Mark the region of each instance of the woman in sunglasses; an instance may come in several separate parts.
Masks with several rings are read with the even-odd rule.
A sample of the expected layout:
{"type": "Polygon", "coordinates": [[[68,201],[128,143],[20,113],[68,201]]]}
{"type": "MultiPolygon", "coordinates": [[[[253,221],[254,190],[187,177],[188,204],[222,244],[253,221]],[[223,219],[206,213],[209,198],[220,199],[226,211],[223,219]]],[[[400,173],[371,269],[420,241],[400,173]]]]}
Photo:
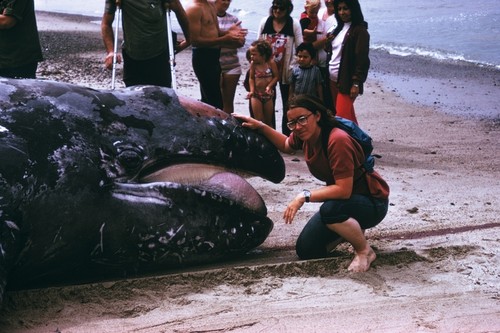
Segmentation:
{"type": "MultiPolygon", "coordinates": [[[[287,135],[290,133],[286,125],[286,107],[289,95],[289,72],[292,66],[292,62],[294,59],[295,48],[303,42],[302,30],[298,20],[292,18],[291,13],[293,9],[293,5],[291,0],[273,0],[268,17],[264,18],[260,23],[258,34],[259,38],[267,40],[271,45],[273,49],[273,58],[277,65],[279,72],[279,87],[283,107],[282,126],[282,132],[287,135]]],[[[276,128],[275,123],[275,119],[273,119],[273,128],[276,128]]]]}
{"type": "Polygon", "coordinates": [[[320,209],[308,222],[297,239],[296,252],[301,259],[309,259],[325,257],[341,242],[346,241],[352,245],[355,255],[347,270],[354,272],[363,272],[368,270],[371,264],[376,258],[376,254],[368,243],[363,231],[379,224],[386,215],[388,208],[389,186],[376,171],[368,173],[360,167],[366,159],[363,150],[359,143],[346,132],[339,128],[332,112],[324,106],[320,100],[307,95],[297,95],[289,101],[287,116],[288,120],[287,125],[291,132],[289,137],[252,118],[240,115],[234,116],[242,121],[243,126],[256,130],[266,137],[282,152],[289,153],[302,149],[306,163],[312,175],[327,184],[318,188],[300,191],[288,205],[283,216],[286,224],[291,224],[300,207],[309,202],[322,202],[320,209]]]}

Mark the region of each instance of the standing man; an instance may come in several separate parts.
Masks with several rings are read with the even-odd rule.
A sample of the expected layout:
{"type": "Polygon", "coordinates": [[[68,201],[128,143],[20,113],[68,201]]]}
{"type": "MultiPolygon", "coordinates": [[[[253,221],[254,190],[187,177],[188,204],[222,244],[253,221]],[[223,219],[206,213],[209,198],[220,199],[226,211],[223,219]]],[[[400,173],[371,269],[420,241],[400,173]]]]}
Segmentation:
{"type": "MultiPolygon", "coordinates": [[[[177,53],[190,45],[190,33],[186,14],[179,0],[105,0],[105,10],[101,24],[101,31],[107,54],[105,60],[105,67],[112,70],[114,51],[114,40],[113,23],[117,7],[122,8],[122,21],[124,41],[122,47],[122,52],[124,64],[123,71],[123,79],[126,86],[139,85],[143,84],[172,87],[172,81],[171,70],[169,61],[168,38],[173,38],[167,34],[166,16],[169,9],[174,12],[186,39],[179,43],[176,49],[177,53]]],[[[117,62],[121,63],[121,57],[117,55],[117,62]]]]}
{"type": "Polygon", "coordinates": [[[12,78],[35,78],[38,62],[43,60],[37,27],[33,0],[0,0],[0,76],[12,78]]]}
{"type": "Polygon", "coordinates": [[[233,25],[226,31],[220,31],[217,16],[217,10],[214,3],[206,0],[191,0],[190,4],[187,6],[186,11],[188,17],[191,40],[193,48],[192,55],[192,61],[193,69],[199,81],[202,101],[222,110],[223,108],[223,101],[219,83],[221,74],[221,69],[219,61],[221,47],[234,48],[244,47],[247,30],[241,28],[241,21],[233,25]]]}

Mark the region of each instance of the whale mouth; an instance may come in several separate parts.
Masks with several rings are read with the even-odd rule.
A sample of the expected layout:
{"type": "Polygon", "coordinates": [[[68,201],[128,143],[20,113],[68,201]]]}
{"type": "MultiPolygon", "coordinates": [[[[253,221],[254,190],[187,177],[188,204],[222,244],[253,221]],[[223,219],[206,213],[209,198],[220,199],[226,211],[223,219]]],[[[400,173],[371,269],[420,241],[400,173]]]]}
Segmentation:
{"type": "Polygon", "coordinates": [[[267,216],[267,210],[264,201],[258,192],[241,176],[232,170],[219,166],[197,163],[183,163],[168,166],[143,176],[139,179],[139,183],[145,184],[156,183],[174,183],[215,194],[225,198],[246,209],[259,215],[263,216],[267,216]]]}

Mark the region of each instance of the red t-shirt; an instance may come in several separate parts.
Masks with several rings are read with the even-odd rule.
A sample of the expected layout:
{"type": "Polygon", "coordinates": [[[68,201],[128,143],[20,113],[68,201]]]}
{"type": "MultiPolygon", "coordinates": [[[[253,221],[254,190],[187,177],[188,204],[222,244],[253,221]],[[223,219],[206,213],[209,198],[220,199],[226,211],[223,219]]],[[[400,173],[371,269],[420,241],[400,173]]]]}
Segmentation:
{"type": "Polygon", "coordinates": [[[313,176],[320,180],[325,181],[327,185],[335,184],[335,180],[353,177],[354,182],[352,194],[370,194],[374,197],[383,199],[388,198],[389,193],[389,189],[387,184],[376,171],[369,173],[365,173],[361,166],[365,160],[365,155],[359,143],[346,132],[338,128],[333,128],[330,134],[327,147],[328,153],[328,160],[325,153],[324,154],[320,136],[315,140],[304,142],[292,132],[289,138],[289,145],[296,150],[303,149],[306,163],[313,176]]]}
{"type": "MultiPolygon", "coordinates": [[[[310,30],[314,30],[318,25],[319,20],[318,17],[311,19],[306,12],[302,12],[300,16],[300,18],[299,22],[301,26],[302,32],[306,29],[310,30]]],[[[304,35],[304,41],[307,42],[311,43],[317,40],[316,36],[306,38],[304,35]]]]}

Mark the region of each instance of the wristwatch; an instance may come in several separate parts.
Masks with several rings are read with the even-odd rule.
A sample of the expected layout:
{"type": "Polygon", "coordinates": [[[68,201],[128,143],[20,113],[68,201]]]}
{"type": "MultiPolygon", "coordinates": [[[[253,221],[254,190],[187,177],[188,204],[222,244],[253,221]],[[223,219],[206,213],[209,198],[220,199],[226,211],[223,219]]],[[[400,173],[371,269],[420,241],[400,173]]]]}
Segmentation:
{"type": "Polygon", "coordinates": [[[310,202],[311,192],[308,190],[304,189],[303,192],[303,194],[305,198],[305,202],[308,203],[310,202]]]}

